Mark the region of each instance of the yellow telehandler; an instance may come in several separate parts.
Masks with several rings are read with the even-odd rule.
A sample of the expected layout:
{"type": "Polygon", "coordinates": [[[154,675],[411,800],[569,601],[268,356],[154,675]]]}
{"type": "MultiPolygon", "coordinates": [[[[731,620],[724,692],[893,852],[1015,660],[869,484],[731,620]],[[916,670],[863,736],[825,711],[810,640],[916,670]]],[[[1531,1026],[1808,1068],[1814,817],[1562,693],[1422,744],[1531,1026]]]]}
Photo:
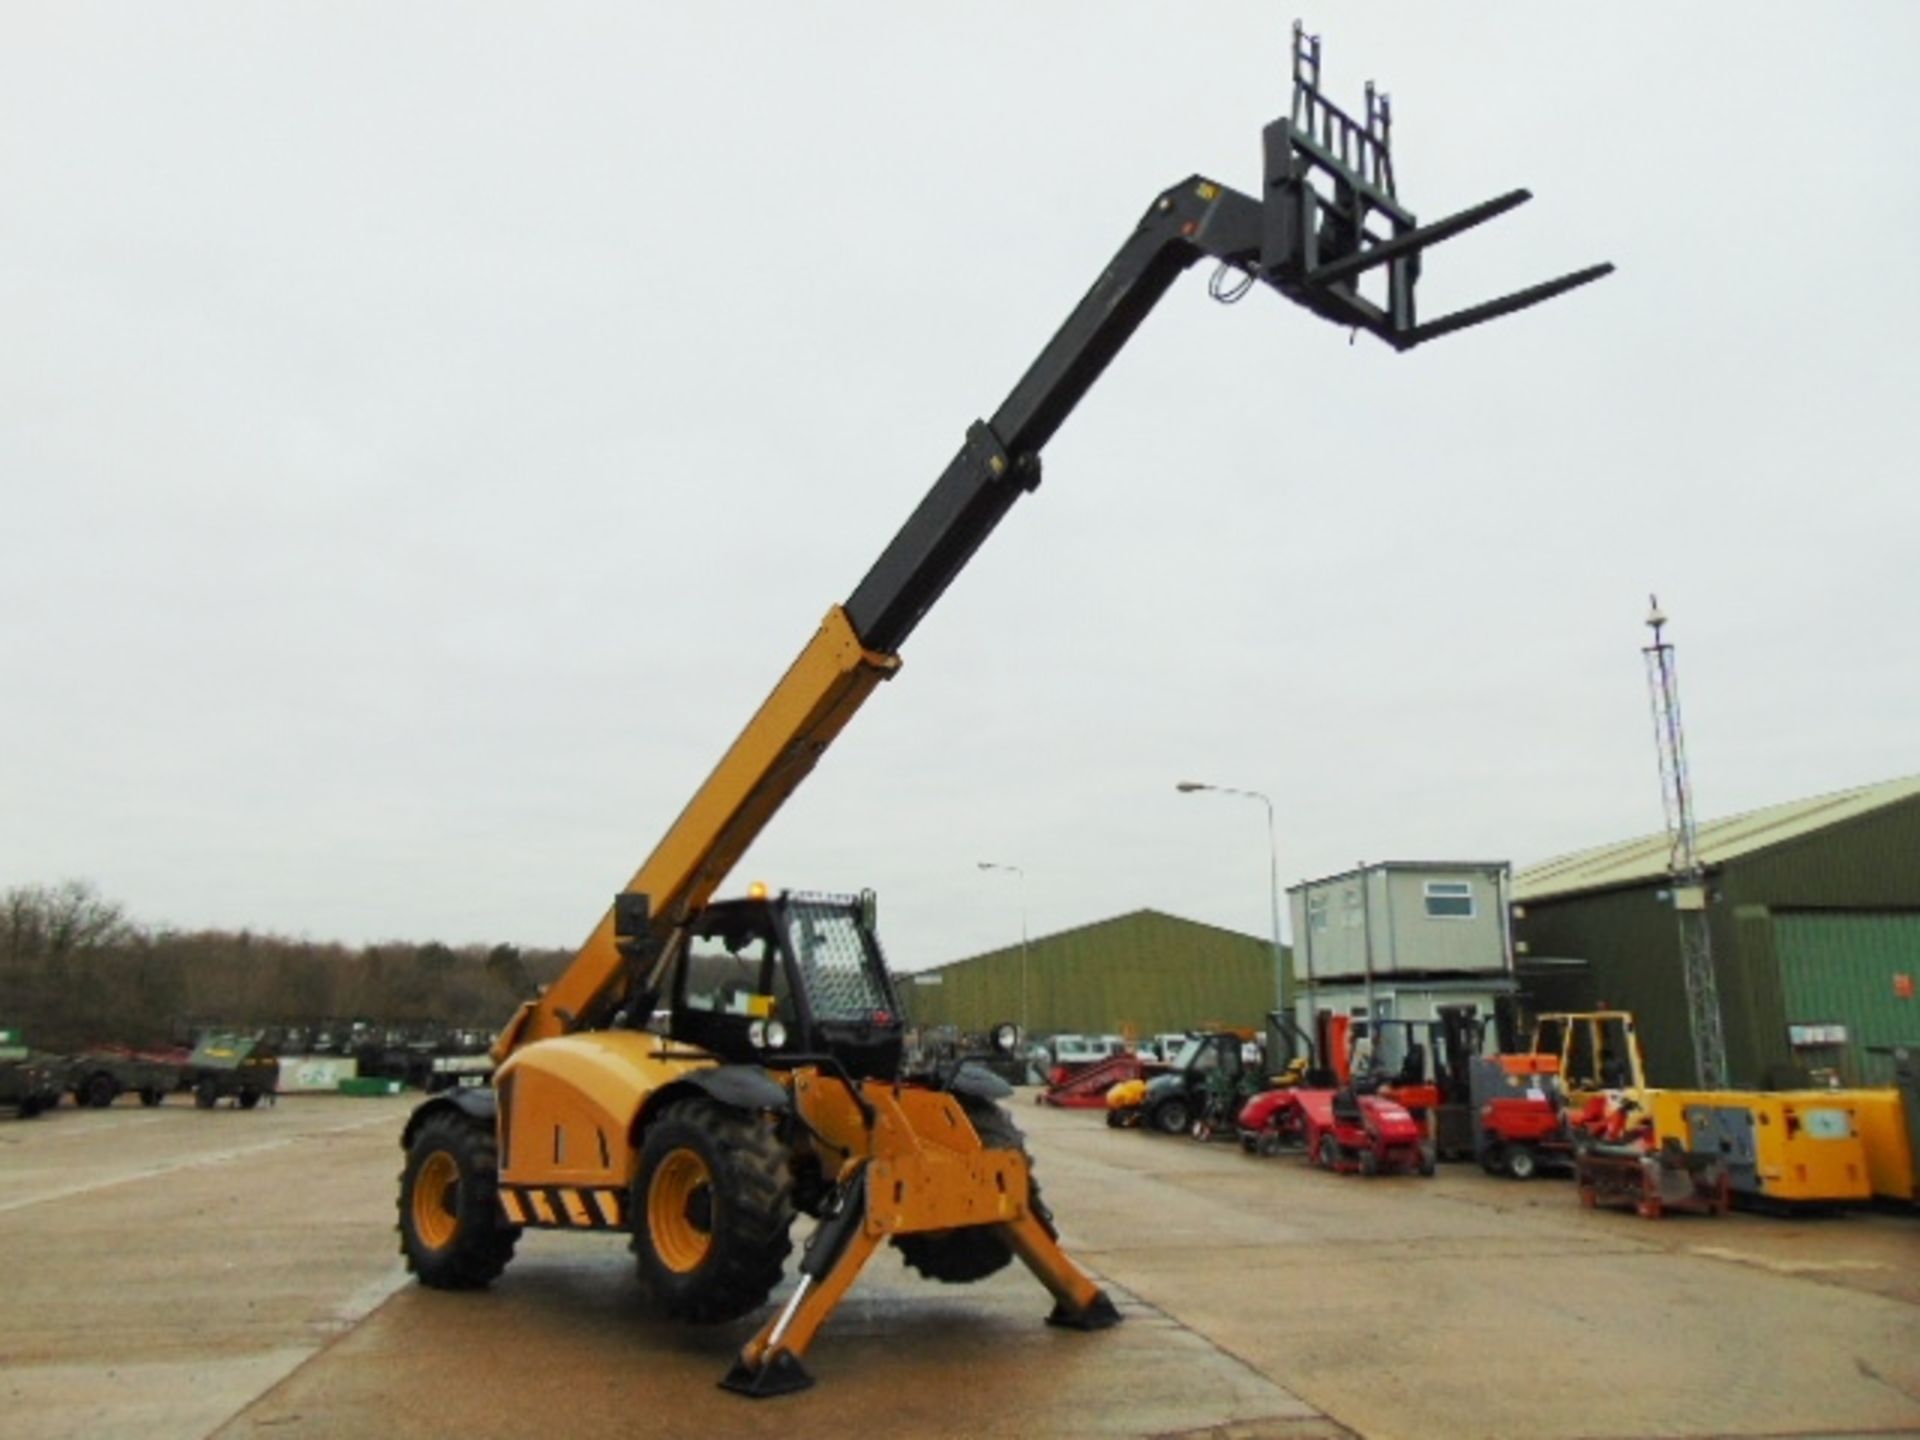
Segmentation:
{"type": "Polygon", "coordinates": [[[899,647],[1018,498],[1040,483],[1040,451],[1177,277],[1203,257],[1220,264],[1219,299],[1259,282],[1347,330],[1365,330],[1401,350],[1537,303],[1608,273],[1599,265],[1432,322],[1417,321],[1412,298],[1422,250],[1529,198],[1520,190],[1424,228],[1394,195],[1385,98],[1369,92],[1366,121],[1353,120],[1319,94],[1319,41],[1295,27],[1293,114],[1266,127],[1266,183],[1254,196],[1195,175],[1162,192],[991,420],[974,423],[962,448],[844,604],[836,606],[632,878],[559,980],[515,1015],[494,1043],[494,1083],[428,1099],[405,1125],[398,1210],[405,1263],[427,1286],[482,1288],[503,1270],[525,1226],[628,1234],[645,1287],[669,1314],[702,1323],[734,1320],[763,1306],[783,1277],[796,1212],[816,1219],[793,1290],[742,1350],[722,1385],[753,1397],[787,1393],[812,1383],[801,1361],[813,1337],[874,1251],[891,1243],[917,1271],[942,1282],[975,1282],[1019,1258],[1053,1295],[1052,1323],[1092,1330],[1120,1319],[1108,1296],[1062,1252],[1017,1130],[998,1102],[1008,1088],[982,1066],[960,1063],[903,1074],[903,1015],[875,937],[871,898],[795,893],[714,901],[716,888],[868,696],[899,669],[899,647]],[[1362,279],[1377,281],[1383,302],[1361,295],[1362,279]]]}

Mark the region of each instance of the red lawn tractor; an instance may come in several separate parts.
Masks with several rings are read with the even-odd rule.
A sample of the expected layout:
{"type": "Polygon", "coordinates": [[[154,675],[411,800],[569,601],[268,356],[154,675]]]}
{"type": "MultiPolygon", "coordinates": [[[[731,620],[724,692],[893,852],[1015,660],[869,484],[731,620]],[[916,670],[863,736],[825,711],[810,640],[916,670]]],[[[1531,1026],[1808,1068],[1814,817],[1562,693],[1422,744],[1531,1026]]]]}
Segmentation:
{"type": "Polygon", "coordinates": [[[1270,1154],[1297,1140],[1314,1162],[1337,1173],[1372,1175],[1395,1172],[1432,1175],[1435,1158],[1422,1124],[1398,1101],[1348,1088],[1337,1089],[1295,1089],[1257,1097],[1242,1109],[1239,1122],[1243,1147],[1270,1154]]]}

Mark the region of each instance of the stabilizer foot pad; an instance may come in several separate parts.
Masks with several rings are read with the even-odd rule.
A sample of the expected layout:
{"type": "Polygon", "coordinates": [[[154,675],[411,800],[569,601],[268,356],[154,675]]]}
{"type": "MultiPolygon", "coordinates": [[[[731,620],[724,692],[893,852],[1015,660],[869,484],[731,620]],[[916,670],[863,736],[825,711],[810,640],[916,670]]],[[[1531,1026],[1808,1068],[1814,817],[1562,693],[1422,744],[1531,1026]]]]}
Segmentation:
{"type": "Polygon", "coordinates": [[[1102,1290],[1084,1310],[1073,1311],[1058,1303],[1046,1321],[1050,1325],[1086,1331],[1101,1330],[1119,1324],[1123,1317],[1106,1294],[1102,1290]]]}
{"type": "Polygon", "coordinates": [[[719,1383],[721,1388],[753,1398],[771,1398],[801,1391],[813,1386],[815,1382],[798,1358],[788,1351],[780,1350],[756,1370],[749,1370],[739,1359],[719,1383]]]}

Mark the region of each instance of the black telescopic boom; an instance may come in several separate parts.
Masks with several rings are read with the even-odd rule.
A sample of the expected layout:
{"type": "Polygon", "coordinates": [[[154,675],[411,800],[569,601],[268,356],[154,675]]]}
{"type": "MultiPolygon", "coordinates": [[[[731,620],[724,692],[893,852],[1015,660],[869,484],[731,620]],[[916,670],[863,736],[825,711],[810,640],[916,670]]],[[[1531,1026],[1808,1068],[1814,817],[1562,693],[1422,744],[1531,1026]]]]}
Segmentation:
{"type": "Polygon", "coordinates": [[[847,600],[845,609],[864,646],[888,654],[897,650],[1017,499],[1040,483],[1039,453],[1175,280],[1204,253],[1250,261],[1259,247],[1258,204],[1243,196],[1196,177],[1159,197],[1106,269],[989,421],[974,423],[962,448],[847,600]],[[1221,248],[1230,235],[1234,255],[1221,248]]]}

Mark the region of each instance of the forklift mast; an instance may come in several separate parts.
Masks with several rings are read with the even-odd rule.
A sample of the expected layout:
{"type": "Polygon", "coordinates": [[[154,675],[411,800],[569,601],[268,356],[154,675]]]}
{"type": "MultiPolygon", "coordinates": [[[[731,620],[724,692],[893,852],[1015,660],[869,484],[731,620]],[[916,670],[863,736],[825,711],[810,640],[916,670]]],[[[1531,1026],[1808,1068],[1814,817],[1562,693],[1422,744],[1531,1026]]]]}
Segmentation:
{"type": "Polygon", "coordinates": [[[971,425],[960,449],[842,605],[837,604],[553,985],[517,1013],[494,1044],[496,1062],[525,1042],[607,1025],[618,1007],[652,1003],[674,929],[700,909],[874,689],[898,670],[900,647],[1019,498],[1039,486],[1042,449],[1180,275],[1203,258],[1219,266],[1210,289],[1217,300],[1235,301],[1258,283],[1340,327],[1373,335],[1400,351],[1542,302],[1608,274],[1611,264],[1592,266],[1431,321],[1419,320],[1414,297],[1424,250],[1527,201],[1520,189],[1425,226],[1398,198],[1391,161],[1389,100],[1368,84],[1365,121],[1356,121],[1320,90],[1320,41],[1295,24],[1292,110],[1265,128],[1263,185],[1251,195],[1196,174],[1160,192],[1080,302],[991,417],[971,425]]]}

